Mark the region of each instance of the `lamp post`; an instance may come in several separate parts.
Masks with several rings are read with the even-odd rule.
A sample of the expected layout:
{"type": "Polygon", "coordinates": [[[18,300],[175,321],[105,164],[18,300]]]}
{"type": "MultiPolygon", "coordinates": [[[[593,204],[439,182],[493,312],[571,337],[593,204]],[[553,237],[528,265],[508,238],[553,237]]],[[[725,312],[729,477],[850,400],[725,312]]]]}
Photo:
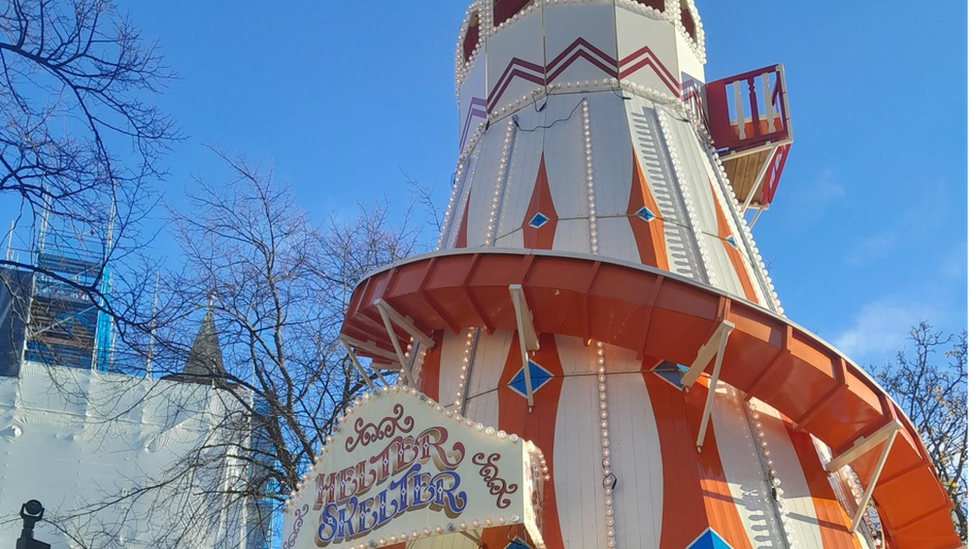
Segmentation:
{"type": "Polygon", "coordinates": [[[22,505],[20,512],[23,522],[23,527],[21,536],[17,541],[16,549],[50,549],[50,544],[33,539],[33,530],[36,523],[43,519],[44,509],[40,502],[32,499],[22,505]]]}

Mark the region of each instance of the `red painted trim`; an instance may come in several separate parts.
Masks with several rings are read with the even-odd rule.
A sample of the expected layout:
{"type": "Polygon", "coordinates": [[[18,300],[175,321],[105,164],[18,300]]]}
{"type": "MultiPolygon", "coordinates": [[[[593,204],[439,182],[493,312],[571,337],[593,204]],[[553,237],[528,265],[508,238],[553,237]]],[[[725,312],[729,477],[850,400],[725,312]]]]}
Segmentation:
{"type": "Polygon", "coordinates": [[[575,48],[579,46],[591,51],[611,66],[616,67],[617,63],[615,59],[583,38],[579,37],[546,65],[546,71],[550,71],[566,57],[575,48]]]}
{"type": "Polygon", "coordinates": [[[719,237],[723,241],[722,245],[725,250],[739,281],[746,299],[753,303],[759,303],[756,291],[748,274],[746,265],[742,256],[743,252],[733,246],[725,239],[734,238],[729,222],[726,218],[718,197],[714,190],[711,179],[709,177],[709,187],[713,195],[715,214],[718,225],[719,237]]]}
{"type": "MultiPolygon", "coordinates": [[[[541,449],[554,470],[559,467],[561,456],[554,454],[555,427],[564,376],[555,339],[552,334],[544,333],[539,335],[540,349],[533,354],[533,359],[554,375],[553,379],[533,392],[534,408],[530,414],[526,399],[508,387],[508,382],[523,368],[518,332],[512,337],[503,369],[498,384],[498,428],[532,441],[541,449]]],[[[544,483],[543,522],[543,534],[547,547],[554,549],[563,549],[563,540],[559,520],[554,482],[544,483]]]]}
{"type": "MultiPolygon", "coordinates": [[[[714,422],[709,422],[704,440],[698,458],[701,492],[709,524],[716,533],[734,548],[750,548],[751,544],[732,496],[720,457],[714,430],[714,422]]],[[[703,416],[708,389],[703,380],[692,385],[689,392],[684,394],[690,422],[689,436],[695,434],[703,416]]],[[[694,448],[694,442],[690,445],[694,448]]]]}
{"type": "Polygon", "coordinates": [[[780,417],[783,421],[804,476],[816,514],[824,548],[835,549],[861,549],[855,535],[849,532],[851,522],[837,498],[817,453],[813,440],[809,434],[793,429],[790,421],[786,418],[780,417]]]}
{"type": "Polygon", "coordinates": [[[541,86],[545,86],[545,81],[542,77],[519,70],[513,70],[507,77],[502,85],[501,90],[495,95],[489,94],[489,100],[488,111],[492,110],[497,104],[503,96],[504,92],[516,75],[526,80],[541,86]]]}
{"type": "MultiPolygon", "coordinates": [[[[615,67],[608,67],[602,63],[588,51],[583,49],[580,49],[571,55],[568,61],[553,71],[551,75],[548,75],[548,78],[555,79],[573,64],[577,59],[582,58],[588,60],[594,66],[610,76],[616,78],[617,76],[617,71],[615,67]]],[[[599,54],[600,52],[595,52],[599,54]]]]}
{"type": "MultiPolygon", "coordinates": [[[[702,486],[694,440],[691,434],[694,428],[688,416],[683,393],[650,371],[661,361],[657,358],[645,356],[642,362],[643,378],[650,399],[657,428],[663,468],[663,504],[659,549],[685,549],[708,527],[709,523],[702,495],[702,486]]],[[[649,540],[652,546],[654,540],[649,540]]]]}
{"type": "Polygon", "coordinates": [[[558,221],[558,217],[550,191],[545,160],[545,152],[541,157],[536,180],[532,196],[528,203],[522,225],[523,247],[529,249],[552,249],[558,221]],[[538,228],[531,227],[529,223],[538,212],[549,219],[545,224],[538,228]]]}
{"type": "Polygon", "coordinates": [[[674,96],[679,97],[680,95],[677,89],[665,79],[665,74],[670,75],[669,73],[662,74],[662,72],[657,65],[655,65],[651,60],[645,59],[625,70],[621,70],[620,77],[621,79],[626,78],[641,68],[646,67],[644,66],[650,67],[657,73],[659,77],[668,89],[674,96]]]}
{"type": "Polygon", "coordinates": [[[443,347],[444,331],[440,330],[434,332],[432,338],[434,342],[434,346],[430,349],[422,364],[421,370],[417,382],[417,386],[420,391],[435,402],[440,402],[440,398],[439,391],[440,387],[441,363],[443,347]]]}
{"type": "Polygon", "coordinates": [[[645,177],[637,156],[636,149],[632,148],[632,169],[631,186],[627,212],[629,223],[633,232],[641,261],[641,263],[664,270],[669,270],[664,231],[664,222],[661,212],[649,190],[645,177]],[[643,207],[646,207],[656,217],[650,221],[646,221],[635,214],[643,207]]]}
{"type": "MultiPolygon", "coordinates": [[[[495,86],[489,91],[488,100],[494,99],[499,92],[499,83],[513,72],[516,66],[521,67],[539,75],[540,77],[544,77],[545,71],[545,67],[517,57],[513,57],[497,80],[495,86]]],[[[527,74],[523,72],[521,74],[527,74]]]]}

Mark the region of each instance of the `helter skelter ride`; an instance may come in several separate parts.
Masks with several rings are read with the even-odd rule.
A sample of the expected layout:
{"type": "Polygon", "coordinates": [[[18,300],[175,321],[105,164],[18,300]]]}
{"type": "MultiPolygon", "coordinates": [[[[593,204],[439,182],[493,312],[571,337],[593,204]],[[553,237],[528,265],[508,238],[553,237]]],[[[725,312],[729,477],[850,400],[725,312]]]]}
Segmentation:
{"type": "Polygon", "coordinates": [[[779,65],[704,84],[704,33],[691,0],[478,0],[467,11],[457,41],[457,80],[461,153],[437,251],[382,268],[358,283],[340,334],[362,375],[361,357],[401,375],[392,387],[378,382],[349,409],[285,509],[285,547],[555,549],[845,548],[952,549],[960,545],[950,517],[950,504],[914,427],[875,382],[840,352],[785,317],[747,225],[771,204],[792,140],[785,81],[779,65]]]}

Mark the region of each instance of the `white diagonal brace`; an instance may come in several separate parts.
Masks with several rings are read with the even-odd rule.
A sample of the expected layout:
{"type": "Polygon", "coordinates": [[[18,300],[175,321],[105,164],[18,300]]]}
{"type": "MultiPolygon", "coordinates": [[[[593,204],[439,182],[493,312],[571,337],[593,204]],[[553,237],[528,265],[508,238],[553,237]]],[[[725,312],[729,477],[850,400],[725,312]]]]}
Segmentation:
{"type": "Polygon", "coordinates": [[[387,360],[394,361],[398,360],[396,355],[379,347],[379,346],[370,341],[363,341],[344,335],[340,336],[340,338],[347,343],[352,346],[372,354],[376,356],[387,360]]]}
{"type": "Polygon", "coordinates": [[[852,520],[850,531],[852,533],[856,530],[857,526],[862,518],[868,504],[872,500],[873,492],[879,479],[881,473],[894,443],[898,433],[898,429],[893,429],[888,435],[884,448],[877,464],[873,472],[870,480],[862,495],[862,500],[852,520]]]}
{"type": "MultiPolygon", "coordinates": [[[[347,352],[350,348],[355,349],[359,349],[390,360],[395,361],[397,357],[393,354],[379,348],[374,344],[370,342],[363,342],[354,338],[344,335],[340,335],[338,339],[346,346],[347,352]]],[[[377,377],[384,386],[390,386],[382,374],[381,369],[374,367],[372,369],[378,373],[377,377]]]]}
{"type": "MultiPolygon", "coordinates": [[[[724,353],[724,349],[730,333],[734,329],[735,325],[727,320],[723,320],[718,326],[715,331],[705,344],[699,350],[695,360],[691,365],[688,371],[683,374],[681,381],[682,386],[686,388],[691,386],[700,377],[710,360],[717,355],[720,351],[724,353]]],[[[716,370],[718,369],[720,361],[716,361],[716,370]]],[[[717,378],[717,374],[712,377],[717,378]]]]}
{"type": "Polygon", "coordinates": [[[538,335],[534,327],[532,314],[528,307],[523,288],[520,284],[512,284],[509,288],[515,312],[517,324],[523,368],[523,376],[525,381],[526,395],[530,413],[534,405],[533,391],[528,354],[528,350],[537,351],[540,347],[538,335]]]}
{"type": "Polygon", "coordinates": [[[836,472],[853,461],[888,439],[892,433],[897,433],[901,426],[897,420],[893,420],[888,423],[873,433],[865,437],[859,438],[851,448],[832,459],[826,466],[827,472],[836,472]]]}
{"type": "Polygon", "coordinates": [[[415,387],[415,383],[413,377],[410,367],[401,347],[393,325],[386,309],[382,307],[377,307],[395,352],[398,361],[401,367],[400,370],[404,377],[409,387],[415,387]]]}
{"type": "Polygon", "coordinates": [[[372,380],[364,368],[359,361],[354,352],[353,349],[344,339],[340,338],[340,342],[353,364],[355,368],[371,391],[376,390],[372,380]]]}
{"type": "Polygon", "coordinates": [[[428,348],[432,348],[435,342],[427,335],[422,332],[409,317],[403,315],[394,309],[389,303],[382,299],[378,299],[373,303],[378,309],[384,311],[391,321],[412,336],[415,341],[421,342],[428,348]]]}
{"type": "Polygon", "coordinates": [[[509,288],[515,310],[516,318],[520,337],[524,337],[526,344],[526,350],[535,351],[539,350],[540,346],[538,335],[534,327],[534,316],[530,310],[525,296],[523,287],[519,284],[512,284],[509,288]]]}
{"type": "MultiPolygon", "coordinates": [[[[709,384],[709,388],[697,437],[696,446],[700,450],[703,444],[718,383],[720,378],[720,374],[727,342],[730,334],[735,325],[730,322],[724,320],[716,330],[715,334],[718,334],[717,347],[715,354],[715,362],[709,384]]],[[[711,357],[703,359],[701,353],[695,360],[707,364],[711,357]]],[[[705,366],[701,366],[702,370],[705,366]]]]}

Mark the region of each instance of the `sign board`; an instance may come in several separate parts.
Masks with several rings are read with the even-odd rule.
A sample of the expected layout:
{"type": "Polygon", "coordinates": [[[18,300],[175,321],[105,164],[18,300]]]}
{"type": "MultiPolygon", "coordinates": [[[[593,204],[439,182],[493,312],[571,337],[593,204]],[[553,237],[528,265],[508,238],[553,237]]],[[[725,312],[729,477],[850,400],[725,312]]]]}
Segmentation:
{"type": "Polygon", "coordinates": [[[285,505],[284,549],[347,548],[367,549],[440,536],[464,536],[476,539],[484,529],[518,526],[537,548],[544,548],[541,538],[542,482],[548,472],[542,454],[531,442],[470,420],[444,408],[415,390],[404,386],[391,386],[362,396],[342,419],[292,500],[285,505]]]}

